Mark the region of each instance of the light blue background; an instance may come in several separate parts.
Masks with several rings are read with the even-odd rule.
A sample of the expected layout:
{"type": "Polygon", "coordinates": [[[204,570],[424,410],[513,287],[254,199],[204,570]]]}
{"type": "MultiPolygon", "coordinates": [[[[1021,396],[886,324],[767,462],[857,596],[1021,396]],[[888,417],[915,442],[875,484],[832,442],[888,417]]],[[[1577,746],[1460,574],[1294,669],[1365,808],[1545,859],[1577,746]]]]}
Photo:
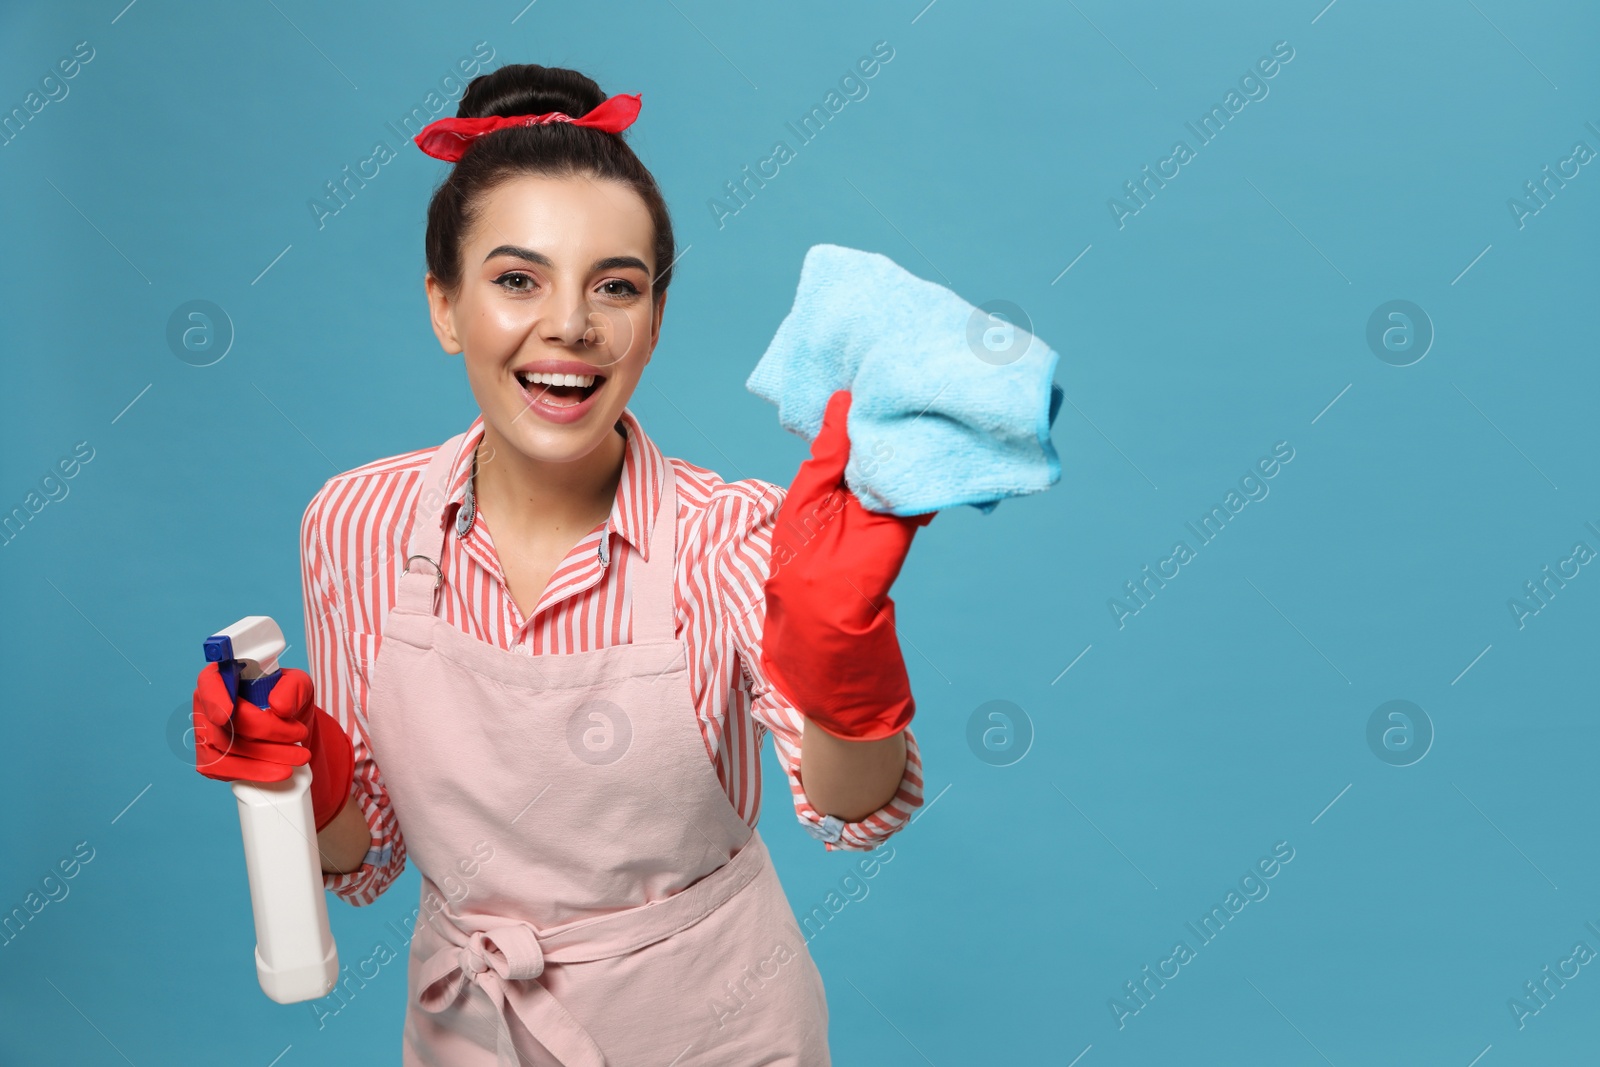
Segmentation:
{"type": "MultiPolygon", "coordinates": [[[[0,154],[6,344],[0,509],[15,507],[83,439],[96,455],[0,554],[8,753],[0,828],[0,910],[15,907],[80,840],[95,856],[0,954],[0,1059],[9,1064],[398,1063],[405,965],[391,964],[327,1024],[259,993],[234,801],[173,750],[167,727],[189,698],[203,636],[247,613],[275,615],[304,654],[296,533],[305,502],[333,472],[446,439],[476,414],[463,374],[429,332],[421,283],[424,207],[444,169],[386,129],[482,40],[504,61],[572,65],[645,103],[631,138],[675,209],[680,258],[661,343],[631,405],[664,450],[733,476],[787,483],[806,450],[742,384],[789,306],[805,249],[822,241],[877,251],[977,302],[1010,299],[1060,353],[1062,481],[1046,494],[945,513],[920,535],[896,590],[932,804],[893,842],[894,858],[810,943],[828,986],[838,1064],[1527,1064],[1585,1063],[1600,1041],[1600,963],[1590,963],[1519,1030],[1507,1002],[1581,940],[1600,951],[1596,695],[1600,568],[1587,566],[1520,630],[1506,602],[1580,540],[1600,551],[1593,319],[1600,168],[1589,164],[1519,229],[1506,202],[1581,140],[1600,151],[1596,14],[1580,3],[1027,4],[744,5],[611,3],[178,5],[115,1],[0,14],[0,109],[10,110],[82,39],[96,55],[0,154]],[[1120,1030],[1108,1004],[1280,840],[1296,850],[1269,888],[1120,1030]],[[1106,604],[1281,440],[1295,459],[1121,630],[1106,604]],[[707,204],[882,39],[895,57],[795,160],[719,229],[707,204]],[[1120,230],[1107,205],[1280,41],[1295,58],[1120,230]],[[223,306],[238,335],[224,360],[198,369],[167,349],[167,317],[194,298],[223,306]],[[1367,717],[1391,698],[1417,702],[1438,734],[1420,763],[1388,766],[1366,744],[1367,717]],[[1396,368],[1367,347],[1367,317],[1392,298],[1420,304],[1437,333],[1425,359],[1396,368]],[[967,746],[968,718],[992,699],[1020,705],[1035,735],[1021,761],[996,768],[967,746]],[[320,231],[306,203],[382,138],[402,152],[320,231]]],[[[860,854],[826,853],[791,820],[783,780],[769,761],[764,830],[797,913],[822,903],[860,854]]],[[[357,960],[418,902],[415,869],[369,909],[329,908],[346,963],[357,960]]]]}

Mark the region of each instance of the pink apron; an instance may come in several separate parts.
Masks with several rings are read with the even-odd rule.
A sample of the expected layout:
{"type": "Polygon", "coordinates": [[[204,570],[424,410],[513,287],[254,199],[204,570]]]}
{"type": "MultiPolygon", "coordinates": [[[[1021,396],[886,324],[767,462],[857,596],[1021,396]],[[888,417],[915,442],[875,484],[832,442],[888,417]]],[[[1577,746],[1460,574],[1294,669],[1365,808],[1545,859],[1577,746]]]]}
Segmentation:
{"type": "Polygon", "coordinates": [[[669,1067],[697,1065],[828,1065],[827,1008],[822,982],[760,836],[738,815],[719,782],[697,722],[688,677],[686,647],[673,626],[677,490],[670,463],[648,542],[648,559],[629,558],[633,643],[571,654],[534,656],[497,649],[436,618],[441,520],[444,480],[465,434],[438,448],[426,470],[407,548],[408,557],[369,681],[369,741],[395,809],[409,856],[422,874],[422,903],[409,953],[403,1064],[445,1067],[669,1067]]]}

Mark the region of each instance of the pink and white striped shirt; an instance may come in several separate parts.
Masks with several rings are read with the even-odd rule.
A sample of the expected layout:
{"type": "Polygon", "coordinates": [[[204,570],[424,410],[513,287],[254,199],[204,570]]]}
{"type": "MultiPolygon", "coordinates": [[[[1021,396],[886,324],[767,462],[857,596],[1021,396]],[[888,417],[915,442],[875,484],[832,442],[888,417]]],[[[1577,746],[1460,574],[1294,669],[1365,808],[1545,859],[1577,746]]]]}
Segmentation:
{"type": "MultiPolygon", "coordinates": [[[[725,482],[713,471],[662,454],[627,408],[617,425],[626,431],[625,455],[611,515],[574,545],[550,579],[530,618],[524,619],[509,592],[484,513],[476,510],[470,492],[472,457],[484,431],[481,413],[470,425],[439,519],[443,543],[441,617],[464,632],[501,649],[535,655],[561,655],[630,642],[632,629],[629,567],[659,498],[667,463],[673,463],[679,491],[675,616],[688,649],[691,691],[707,753],[736,811],[755,827],[761,800],[760,750],[769,731],[788,777],[796,818],[829,849],[869,850],[905,825],[923,801],[920,752],[910,729],[906,731],[907,765],[897,793],[881,810],[847,823],[810,805],[799,778],[803,716],[766,678],[759,662],[772,534],[785,489],[754,478],[725,482]]],[[[377,460],[332,478],[313,496],[301,523],[301,554],[309,669],[319,703],[352,737],[355,760],[355,798],[373,835],[373,846],[355,872],[323,875],[325,886],[356,907],[372,903],[405,868],[404,839],[367,740],[367,671],[377,658],[383,622],[393,602],[421,477],[432,448],[377,460]]]]}

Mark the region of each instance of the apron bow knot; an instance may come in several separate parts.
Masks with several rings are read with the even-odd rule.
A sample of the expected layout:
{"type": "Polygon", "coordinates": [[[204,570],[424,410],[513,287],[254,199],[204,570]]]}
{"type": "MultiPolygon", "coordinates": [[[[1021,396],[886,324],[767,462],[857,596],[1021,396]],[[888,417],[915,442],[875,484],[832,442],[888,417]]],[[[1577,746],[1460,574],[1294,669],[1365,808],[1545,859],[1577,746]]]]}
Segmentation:
{"type": "Polygon", "coordinates": [[[525,922],[518,922],[484,930],[474,930],[463,945],[441,951],[429,961],[422,978],[419,1000],[424,1009],[436,1012],[443,1010],[451,1004],[467,982],[478,980],[478,976],[490,971],[503,981],[538,978],[543,972],[545,963],[544,953],[532,928],[525,922]]]}
{"type": "Polygon", "coordinates": [[[448,922],[432,928],[450,942],[420,962],[418,1004],[431,1013],[441,1013],[452,1007],[469,986],[476,983],[490,999],[495,1017],[497,1062],[506,1067],[517,1067],[522,1063],[505,1018],[507,1010],[518,1013],[524,1025],[571,1067],[606,1067],[606,1059],[592,1037],[536,979],[542,975],[546,961],[544,950],[532,926],[523,920],[466,932],[448,922]],[[529,980],[525,988],[508,985],[516,980],[529,980]]]}

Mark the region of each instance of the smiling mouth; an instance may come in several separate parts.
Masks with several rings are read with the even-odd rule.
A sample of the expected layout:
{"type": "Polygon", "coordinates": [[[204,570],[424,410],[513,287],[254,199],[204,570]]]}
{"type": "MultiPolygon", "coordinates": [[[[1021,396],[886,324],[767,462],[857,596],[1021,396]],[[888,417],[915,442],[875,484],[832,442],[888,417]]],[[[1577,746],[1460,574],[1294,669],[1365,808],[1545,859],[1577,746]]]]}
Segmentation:
{"type": "Polygon", "coordinates": [[[602,386],[606,379],[603,375],[588,375],[533,373],[516,372],[514,376],[527,395],[531,398],[553,406],[574,406],[586,400],[602,386]]]}

